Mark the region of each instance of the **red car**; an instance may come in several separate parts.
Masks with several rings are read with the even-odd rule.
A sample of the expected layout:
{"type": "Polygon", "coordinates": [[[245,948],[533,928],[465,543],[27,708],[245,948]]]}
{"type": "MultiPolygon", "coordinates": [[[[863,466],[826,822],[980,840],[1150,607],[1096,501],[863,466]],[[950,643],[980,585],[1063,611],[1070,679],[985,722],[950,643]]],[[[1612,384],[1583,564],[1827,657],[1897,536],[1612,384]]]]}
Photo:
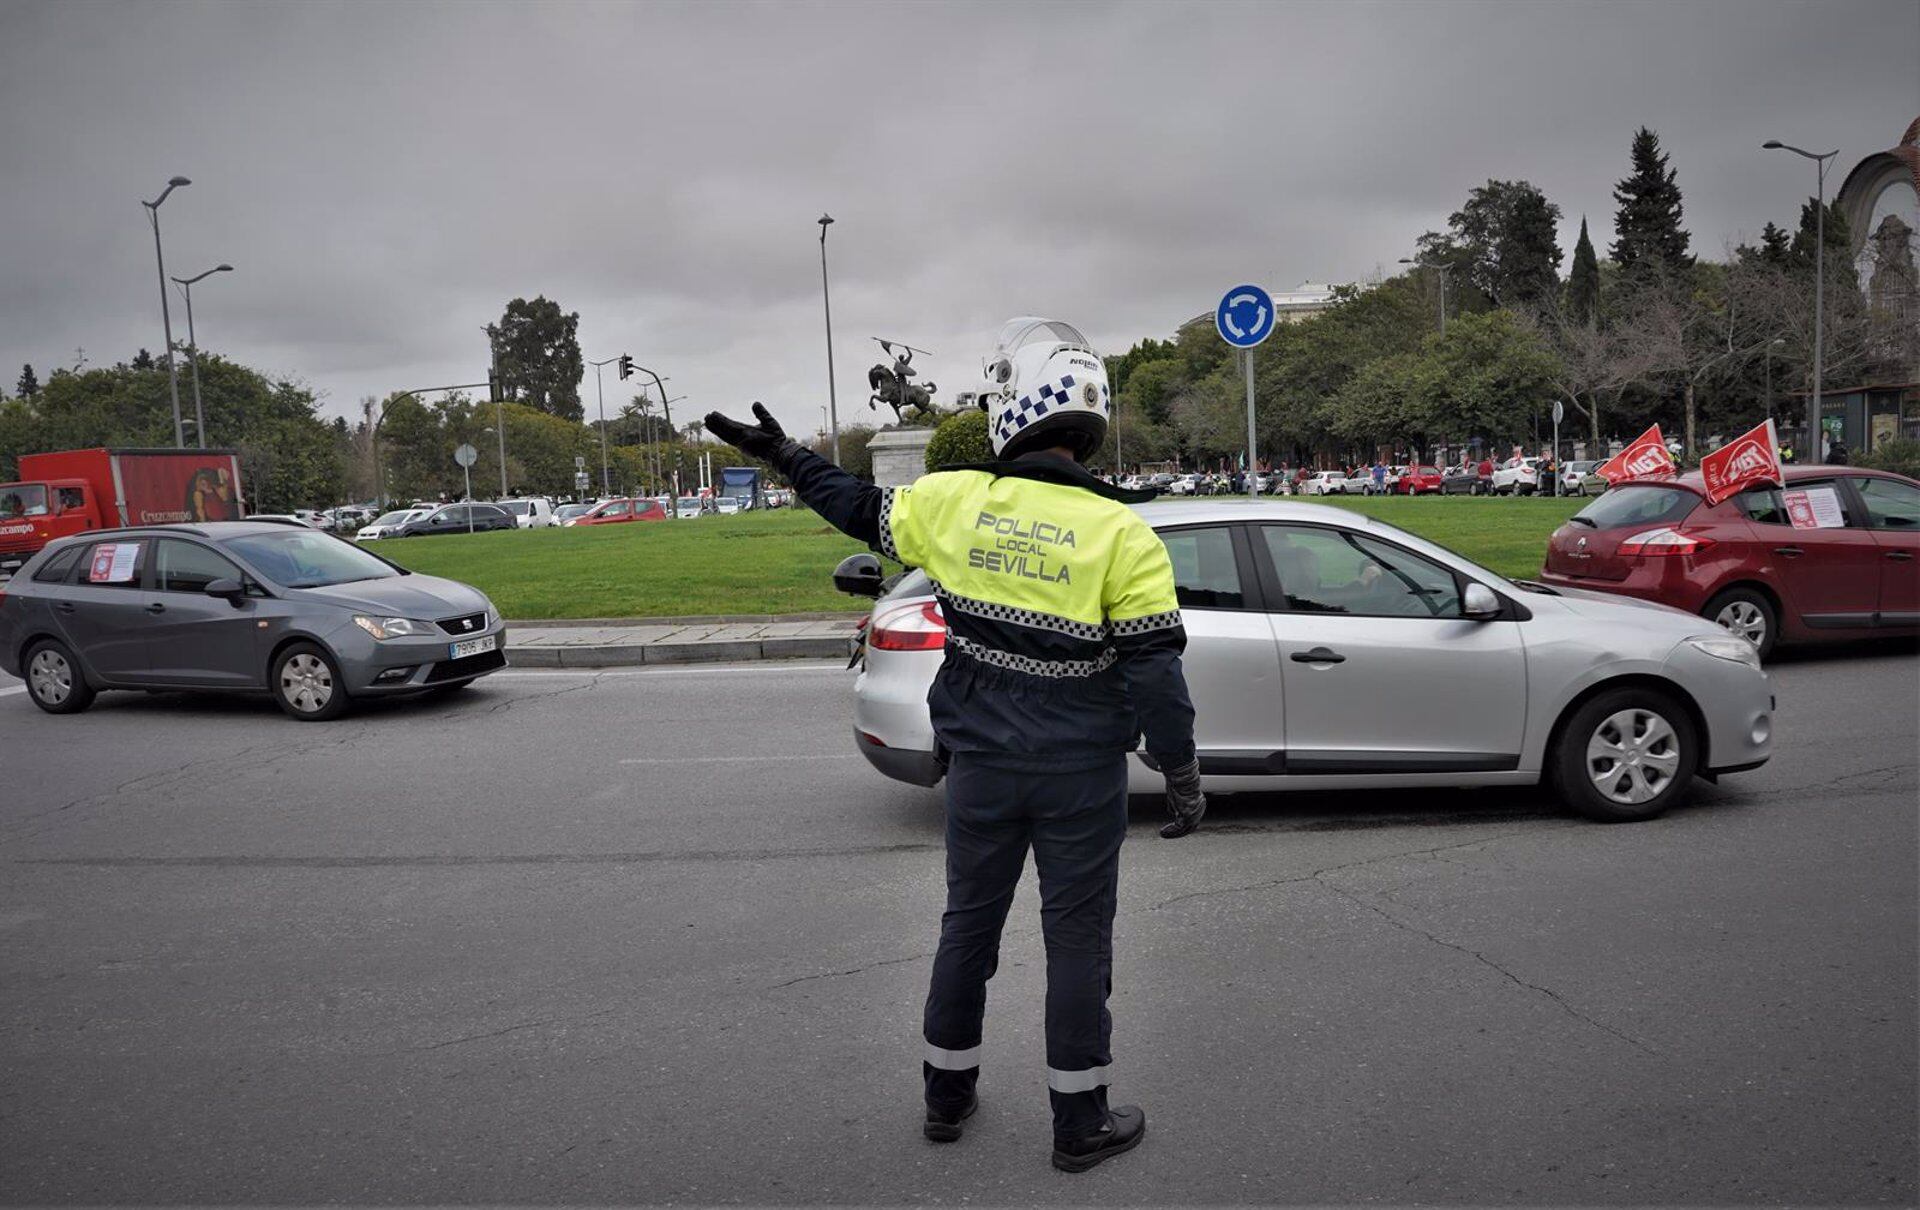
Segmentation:
{"type": "Polygon", "coordinates": [[[1810,465],[1785,467],[1785,489],[1754,489],[1709,507],[1698,471],[1668,481],[1631,483],[1608,489],[1550,537],[1542,582],[1557,587],[1596,590],[1647,599],[1709,617],[1753,642],[1764,658],[1776,644],[1920,633],[1920,483],[1901,475],[1851,467],[1810,465]]]}
{"type": "Polygon", "coordinates": [[[1420,465],[1406,467],[1392,487],[1392,494],[1416,495],[1421,494],[1440,494],[1443,490],[1443,478],[1439,469],[1430,465],[1420,465]]]}
{"type": "Polygon", "coordinates": [[[579,526],[609,524],[642,521],[664,521],[668,517],[662,505],[656,500],[648,498],[622,498],[603,501],[586,514],[572,520],[567,524],[579,526]]]}

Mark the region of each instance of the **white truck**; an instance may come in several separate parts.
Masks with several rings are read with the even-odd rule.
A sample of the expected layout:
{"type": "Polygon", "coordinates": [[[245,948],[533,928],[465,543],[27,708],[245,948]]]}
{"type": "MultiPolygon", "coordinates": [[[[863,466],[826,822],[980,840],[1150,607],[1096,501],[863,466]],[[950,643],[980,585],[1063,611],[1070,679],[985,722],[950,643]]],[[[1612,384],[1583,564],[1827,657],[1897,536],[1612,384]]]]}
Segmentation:
{"type": "Polygon", "coordinates": [[[551,499],[543,496],[502,499],[496,503],[515,517],[517,528],[532,528],[558,527],[561,522],[557,519],[551,499]]]}

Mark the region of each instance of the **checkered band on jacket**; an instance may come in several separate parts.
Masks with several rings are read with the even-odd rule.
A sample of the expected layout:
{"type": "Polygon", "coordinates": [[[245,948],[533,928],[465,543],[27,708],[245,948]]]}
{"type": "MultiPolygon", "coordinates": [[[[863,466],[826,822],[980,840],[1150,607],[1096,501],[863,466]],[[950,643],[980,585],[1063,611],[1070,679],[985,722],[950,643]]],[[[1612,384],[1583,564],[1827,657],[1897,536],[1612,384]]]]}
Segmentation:
{"type": "MultiPolygon", "coordinates": [[[[1001,411],[995,425],[998,442],[1003,445],[1016,433],[1055,410],[1079,406],[1071,393],[1077,382],[1075,376],[1068,374],[1053,382],[1043,384],[1036,390],[1008,403],[1001,411]]],[[[1108,415],[1110,410],[1108,386],[1102,384],[1096,411],[1102,415],[1108,415]]]]}

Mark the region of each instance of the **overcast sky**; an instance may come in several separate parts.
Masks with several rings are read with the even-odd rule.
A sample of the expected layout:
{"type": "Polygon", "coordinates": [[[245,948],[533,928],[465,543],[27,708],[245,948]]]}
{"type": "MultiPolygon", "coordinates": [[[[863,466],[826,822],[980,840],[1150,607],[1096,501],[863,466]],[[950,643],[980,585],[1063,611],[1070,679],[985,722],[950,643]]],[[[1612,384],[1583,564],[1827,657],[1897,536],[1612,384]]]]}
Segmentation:
{"type": "MultiPolygon", "coordinates": [[[[1032,312],[1075,321],[1110,352],[1208,309],[1233,282],[1353,281],[1388,270],[1487,177],[1530,179],[1563,209],[1567,252],[1584,212],[1603,257],[1632,129],[1652,125],[1673,157],[1696,250],[1716,252],[1770,220],[1791,225],[1814,180],[1810,163],[1758,147],[1767,138],[1842,152],[1833,184],[1863,155],[1892,145],[1920,108],[1920,6],[1915,0],[1544,3],[781,4],[45,3],[0,0],[0,381],[9,393],[21,365],[108,364],[162,344],[151,234],[141,207],[176,173],[193,179],[160,209],[169,274],[186,277],[226,260],[238,270],[195,287],[202,345],[316,389],[329,412],[354,411],[361,396],[485,377],[485,325],[512,296],[544,294],[578,314],[587,358],[629,353],[671,378],[676,418],[764,398],[793,430],[816,430],[827,397],[817,218],[827,210],[842,423],[868,420],[864,374],[881,335],[923,346],[943,397],[969,385],[1002,319],[1032,312]]],[[[630,397],[607,369],[609,410],[630,397]]]]}

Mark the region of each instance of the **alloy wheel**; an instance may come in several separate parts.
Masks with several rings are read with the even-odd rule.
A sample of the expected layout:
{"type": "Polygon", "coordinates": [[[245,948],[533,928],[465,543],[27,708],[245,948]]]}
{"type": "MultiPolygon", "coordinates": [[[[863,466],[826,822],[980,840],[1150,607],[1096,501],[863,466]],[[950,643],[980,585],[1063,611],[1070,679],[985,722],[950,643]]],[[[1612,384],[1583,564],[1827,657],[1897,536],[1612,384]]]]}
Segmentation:
{"type": "Polygon", "coordinates": [[[324,661],[317,656],[303,652],[291,656],[281,667],[280,684],[282,695],[300,713],[314,713],[324,709],[332,698],[334,690],[332,674],[324,661]]]}
{"type": "Polygon", "coordinates": [[[68,661],[58,652],[50,649],[43,649],[35,654],[29,665],[29,683],[35,696],[51,705],[59,705],[65,702],[73,690],[73,670],[68,661]]]}
{"type": "Polygon", "coordinates": [[[1680,762],[1679,739],[1673,727],[1661,714],[1647,708],[1629,708],[1613,713],[1601,721],[1592,734],[1587,745],[1587,769],[1597,790],[1610,801],[1626,805],[1640,805],[1652,800],[1672,784],[1680,762]]]}
{"type": "Polygon", "coordinates": [[[1717,624],[1731,633],[1747,640],[1757,648],[1763,646],[1767,631],[1767,619],[1760,607],[1750,600],[1736,599],[1727,603],[1716,615],[1714,619],[1717,624]]]}

